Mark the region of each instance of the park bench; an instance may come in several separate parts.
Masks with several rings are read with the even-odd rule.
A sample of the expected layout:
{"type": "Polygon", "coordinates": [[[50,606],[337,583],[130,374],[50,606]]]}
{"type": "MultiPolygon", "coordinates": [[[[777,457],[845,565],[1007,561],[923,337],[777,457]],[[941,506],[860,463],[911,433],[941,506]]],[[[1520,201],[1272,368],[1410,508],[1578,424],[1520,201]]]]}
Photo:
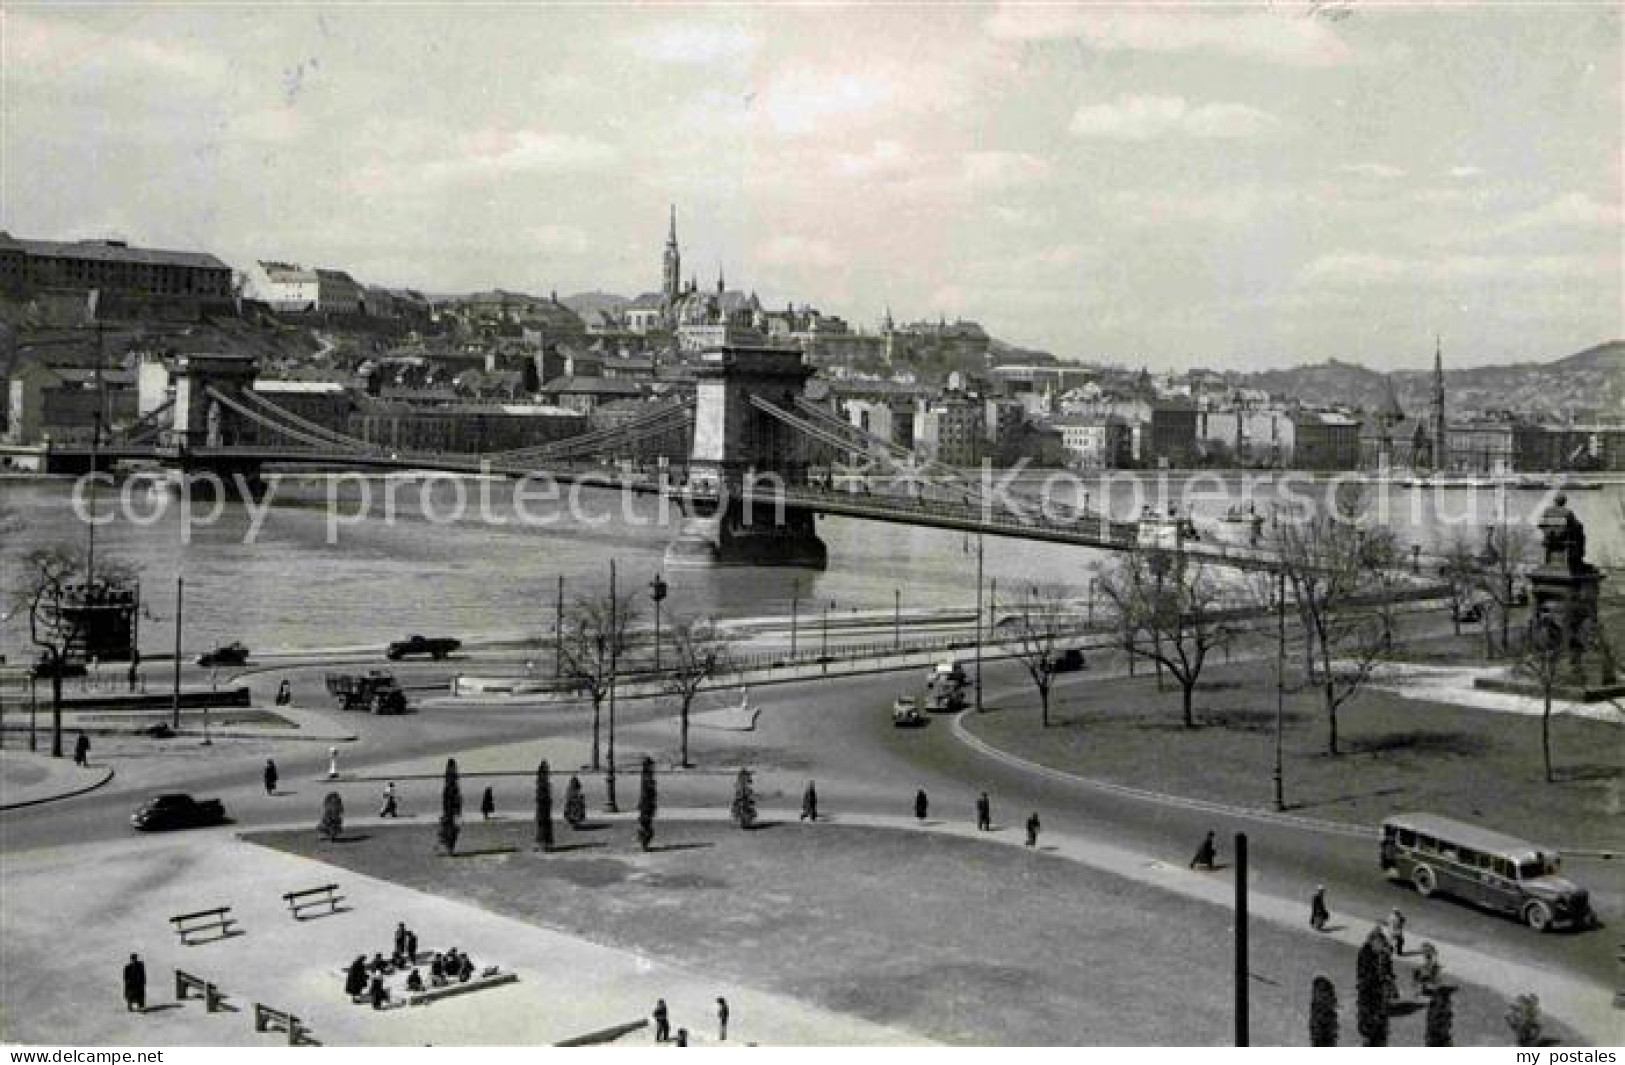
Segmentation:
{"type": "Polygon", "coordinates": [[[286,1031],[288,1045],[299,1045],[306,1037],[306,1031],[300,1019],[289,1011],[276,1009],[255,1001],[254,1006],[254,1027],[256,1032],[264,1032],[274,1028],[286,1031]]]}
{"type": "Polygon", "coordinates": [[[233,935],[232,927],[238,921],[230,915],[230,905],[173,916],[169,920],[175,926],[183,945],[193,945],[192,941],[188,939],[189,935],[215,930],[219,934],[213,938],[224,938],[233,935]]]}
{"type": "Polygon", "coordinates": [[[338,884],[328,884],[308,889],[284,893],[282,897],[286,901],[295,920],[306,919],[301,910],[318,906],[327,906],[327,915],[340,912],[340,904],[345,898],[338,893],[338,884]]]}
{"type": "Polygon", "coordinates": [[[491,966],[480,975],[465,982],[453,981],[440,986],[428,987],[424,991],[408,993],[408,1006],[426,1005],[437,1000],[488,988],[518,982],[518,974],[511,972],[502,972],[491,966]]]}
{"type": "Polygon", "coordinates": [[[176,968],[175,973],[175,996],[177,1000],[186,1001],[193,990],[199,992],[205,1003],[207,1012],[216,1012],[223,1008],[224,997],[215,984],[176,968]]]}

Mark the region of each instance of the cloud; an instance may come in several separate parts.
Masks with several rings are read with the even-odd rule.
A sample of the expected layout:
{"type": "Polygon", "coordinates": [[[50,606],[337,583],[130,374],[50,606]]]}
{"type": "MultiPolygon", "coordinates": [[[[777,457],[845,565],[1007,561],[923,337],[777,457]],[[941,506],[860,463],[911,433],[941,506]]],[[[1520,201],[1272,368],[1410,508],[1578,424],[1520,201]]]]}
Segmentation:
{"type": "Polygon", "coordinates": [[[652,28],[629,38],[627,44],[635,54],[655,62],[700,66],[746,57],[753,53],[760,43],[755,35],[739,27],[719,25],[715,26],[680,24],[670,24],[652,28]]]}
{"type": "Polygon", "coordinates": [[[1621,219],[1620,209],[1596,201],[1582,193],[1570,193],[1514,216],[1506,225],[1505,232],[1536,232],[1558,229],[1618,227],[1621,219]]]}
{"type": "Polygon", "coordinates": [[[215,82],[224,77],[227,68],[218,55],[172,42],[153,39],[131,32],[107,33],[66,20],[44,19],[9,8],[4,14],[4,59],[8,74],[38,77],[56,75],[104,87],[110,78],[141,86],[150,78],[176,79],[175,84],[215,82]]]}
{"type": "Polygon", "coordinates": [[[1451,177],[1462,180],[1470,180],[1484,176],[1484,171],[1475,166],[1467,165],[1459,165],[1449,169],[1448,173],[1451,177]]]}
{"type": "Polygon", "coordinates": [[[618,153],[609,144],[585,136],[528,129],[514,131],[488,128],[469,134],[462,142],[463,152],[439,165],[453,175],[524,172],[570,172],[594,170],[612,162],[618,153]]]}
{"type": "Polygon", "coordinates": [[[978,151],[968,153],[961,157],[962,174],[967,185],[978,191],[996,191],[1030,184],[1047,178],[1051,168],[1046,161],[1029,153],[1006,151],[978,151]]]}
{"type": "Polygon", "coordinates": [[[986,21],[985,28],[994,38],[1023,41],[1073,38],[1096,50],[1162,53],[1209,52],[1241,59],[1266,61],[1286,65],[1316,67],[1334,66],[1349,61],[1351,52],[1325,19],[1303,17],[1284,12],[1212,14],[1183,9],[1177,11],[1111,10],[1005,3],[986,21]]]}
{"type": "Polygon", "coordinates": [[[755,260],[767,265],[779,266],[831,268],[841,264],[843,256],[835,246],[821,239],[785,234],[773,238],[756,248],[755,260]]]}
{"type": "Polygon", "coordinates": [[[1076,136],[1114,140],[1145,141],[1167,136],[1186,136],[1207,139],[1240,139],[1268,134],[1280,126],[1279,119],[1268,113],[1240,103],[1213,103],[1192,105],[1180,97],[1156,96],[1124,96],[1111,103],[1081,105],[1071,120],[1069,131],[1076,136]]]}
{"type": "Polygon", "coordinates": [[[588,236],[582,229],[571,225],[544,224],[530,228],[527,232],[530,241],[538,250],[567,255],[576,255],[586,252],[590,246],[588,236]]]}
{"type": "Polygon", "coordinates": [[[1376,162],[1361,162],[1363,163],[1347,164],[1337,168],[1338,172],[1378,180],[1392,180],[1404,177],[1408,173],[1404,169],[1387,164],[1376,162]]]}
{"type": "Polygon", "coordinates": [[[905,178],[919,172],[920,163],[911,151],[901,143],[891,140],[878,140],[866,151],[855,153],[838,153],[834,158],[832,166],[835,173],[843,177],[868,180],[885,180],[889,178],[905,178]]]}
{"type": "Polygon", "coordinates": [[[1509,255],[1448,255],[1435,257],[1397,256],[1372,253],[1344,252],[1322,256],[1305,265],[1297,279],[1309,287],[1373,287],[1421,285],[1438,286],[1515,282],[1530,283],[1550,283],[1618,276],[1619,264],[1604,257],[1573,255],[1524,256],[1509,255]]]}
{"type": "Polygon", "coordinates": [[[896,85],[886,75],[860,70],[820,70],[797,68],[783,72],[771,81],[757,101],[760,113],[774,130],[782,133],[796,135],[814,132],[833,119],[863,115],[883,108],[900,98],[896,85]]]}

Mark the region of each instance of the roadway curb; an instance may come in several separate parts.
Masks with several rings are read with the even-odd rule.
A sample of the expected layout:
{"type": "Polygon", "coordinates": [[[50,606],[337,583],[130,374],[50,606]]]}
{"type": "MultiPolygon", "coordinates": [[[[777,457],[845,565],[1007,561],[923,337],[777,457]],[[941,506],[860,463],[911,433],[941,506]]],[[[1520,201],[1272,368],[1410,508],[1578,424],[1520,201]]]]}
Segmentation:
{"type": "Polygon", "coordinates": [[[577,1047],[599,1045],[611,1042],[631,1032],[648,1027],[650,1021],[646,1018],[641,1018],[635,1021],[623,1023],[596,1030],[552,1044],[556,1047],[577,1047]]]}
{"type": "Polygon", "coordinates": [[[973,711],[966,710],[954,716],[952,724],[953,735],[959,741],[978,753],[1023,771],[1101,791],[1165,805],[1212,813],[1223,816],[1284,825],[1311,831],[1371,840],[1379,839],[1379,833],[1371,828],[1308,818],[1266,810],[1190,798],[1099,780],[1052,768],[1009,753],[972,734],[964,724],[964,717],[973,711]]]}
{"type": "Polygon", "coordinates": [[[111,765],[103,765],[105,775],[95,782],[79,788],[47,796],[0,804],[0,809],[5,811],[30,807],[75,797],[99,789],[113,779],[115,772],[111,765]]]}

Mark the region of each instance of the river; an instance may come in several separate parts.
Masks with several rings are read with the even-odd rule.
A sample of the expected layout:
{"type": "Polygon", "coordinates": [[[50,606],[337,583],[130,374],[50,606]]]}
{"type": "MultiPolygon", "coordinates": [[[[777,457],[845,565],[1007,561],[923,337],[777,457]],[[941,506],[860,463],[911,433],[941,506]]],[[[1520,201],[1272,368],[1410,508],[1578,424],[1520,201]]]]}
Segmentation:
{"type": "MultiPolygon", "coordinates": [[[[110,518],[96,530],[96,555],[133,565],[141,575],[145,607],[139,643],[147,654],[172,648],[176,576],[185,576],[185,645],[188,651],[235,639],[259,650],[377,645],[412,632],[495,639],[551,630],[558,577],[566,578],[566,599],[608,586],[610,559],[616,560],[622,590],[636,589],[647,614],[649,582],[660,572],[670,584],[663,616],[789,614],[793,600],[809,629],[827,608],[837,616],[850,611],[964,607],[974,602],[975,538],[958,533],[837,518],[820,519],[820,534],[829,546],[830,568],[824,572],[772,569],[666,570],[662,561],[676,515],[659,515],[654,500],[638,500],[625,521],[617,497],[591,492],[586,513],[572,516],[546,505],[528,510],[550,520],[544,525],[519,525],[511,487],[505,482],[442,478],[430,483],[428,512],[417,502],[424,485],[403,480],[392,519],[380,503],[386,479],[290,478],[261,513],[240,504],[192,504],[201,519],[182,528],[180,502],[128,493],[130,508],[121,506],[117,489],[101,493],[98,512],[110,518]],[[364,494],[373,504],[365,516],[355,513],[364,494]],[[323,505],[329,493],[342,502],[336,512],[323,505]],[[470,512],[454,513],[460,495],[470,512]]],[[[1528,520],[1546,501],[1545,493],[1462,489],[1420,490],[1389,487],[1382,496],[1390,521],[1405,540],[1437,547],[1457,530],[1482,543],[1483,527],[1503,514],[1528,520]]],[[[19,584],[21,557],[32,548],[56,544],[84,546],[87,526],[74,516],[72,483],[64,480],[0,479],[0,501],[13,518],[0,533],[0,570],[8,590],[19,584]]],[[[1059,582],[1084,591],[1103,553],[1080,548],[987,537],[983,565],[1005,597],[1027,581],[1059,582]]],[[[1617,566],[1625,559],[1625,485],[1574,493],[1568,503],[1587,525],[1592,557],[1617,566]]],[[[1160,487],[1173,500],[1187,486],[1196,492],[1186,503],[1202,528],[1248,496],[1242,477],[1167,478],[1160,487]]],[[[1056,485],[1058,498],[1111,498],[1114,516],[1128,517],[1161,497],[1153,479],[1056,485]]],[[[30,658],[24,611],[12,612],[0,629],[0,652],[13,662],[30,658]]],[[[1279,488],[1253,484],[1251,497],[1262,514],[1279,488]]],[[[1018,486],[1032,491],[1044,476],[1030,474],[1018,486]]]]}

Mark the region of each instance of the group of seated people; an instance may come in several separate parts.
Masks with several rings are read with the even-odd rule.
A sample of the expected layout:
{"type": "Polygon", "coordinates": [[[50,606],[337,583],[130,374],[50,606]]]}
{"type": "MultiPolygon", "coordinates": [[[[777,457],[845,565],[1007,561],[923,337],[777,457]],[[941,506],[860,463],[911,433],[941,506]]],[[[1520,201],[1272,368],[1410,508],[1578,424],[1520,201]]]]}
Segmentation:
{"type": "MultiPolygon", "coordinates": [[[[398,954],[387,960],[381,953],[375,953],[370,963],[364,955],[358,955],[346,971],[344,991],[354,1001],[370,1001],[373,1009],[382,1009],[390,999],[389,990],[383,981],[386,976],[407,970],[405,989],[410,995],[422,992],[427,988],[422,973],[416,965],[416,957],[398,954]]],[[[447,952],[434,954],[429,966],[429,987],[444,987],[454,981],[465,983],[473,977],[475,969],[471,956],[452,947],[447,952]]]]}

